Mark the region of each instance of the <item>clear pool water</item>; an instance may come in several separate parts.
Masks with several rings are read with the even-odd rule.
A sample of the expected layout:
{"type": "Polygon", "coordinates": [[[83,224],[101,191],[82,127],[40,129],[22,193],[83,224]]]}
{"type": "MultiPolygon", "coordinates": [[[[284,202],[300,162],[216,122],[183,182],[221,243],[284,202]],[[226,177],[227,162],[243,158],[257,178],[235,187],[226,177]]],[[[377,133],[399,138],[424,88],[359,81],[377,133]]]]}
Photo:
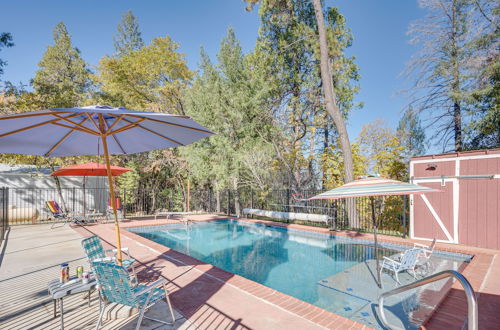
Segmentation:
{"type": "MultiPolygon", "coordinates": [[[[357,310],[360,318],[370,319],[370,309],[368,305],[379,292],[374,281],[370,279],[369,264],[374,259],[374,249],[370,241],[321,234],[232,220],[216,221],[134,228],[128,229],[151,240],[225,270],[242,276],[307,302],[354,319],[353,314],[357,310]],[[364,292],[373,292],[372,296],[364,294],[362,289],[359,285],[367,287],[364,292]],[[346,284],[354,279],[357,284],[346,284]]],[[[402,249],[396,245],[387,245],[378,251],[380,255],[392,256],[402,249]]],[[[372,316],[371,321],[357,320],[370,325],[375,321],[372,316]]],[[[455,268],[460,263],[454,262],[455,268]]]]}

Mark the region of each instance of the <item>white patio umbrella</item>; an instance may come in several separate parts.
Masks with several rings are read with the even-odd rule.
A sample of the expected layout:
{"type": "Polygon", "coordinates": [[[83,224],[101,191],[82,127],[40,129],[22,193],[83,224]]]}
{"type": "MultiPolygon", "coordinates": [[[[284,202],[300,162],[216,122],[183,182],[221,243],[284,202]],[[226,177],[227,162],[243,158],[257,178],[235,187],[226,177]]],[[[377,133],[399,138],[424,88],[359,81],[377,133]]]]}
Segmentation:
{"type": "Polygon", "coordinates": [[[439,192],[440,190],[435,189],[411,183],[407,183],[395,180],[378,177],[369,177],[356,180],[310,198],[311,200],[318,199],[336,199],[358,197],[370,197],[372,218],[372,223],[374,234],[375,255],[378,286],[381,287],[380,268],[378,254],[377,227],[374,200],[375,196],[401,195],[422,194],[430,192],[439,192]]]}
{"type": "Polygon", "coordinates": [[[122,261],[119,224],[117,215],[112,174],[110,168],[109,155],[118,154],[130,154],[154,150],[187,145],[214,133],[205,128],[186,116],[128,110],[124,108],[116,108],[97,105],[93,106],[64,109],[53,109],[9,115],[0,117],[0,152],[5,153],[37,155],[48,157],[63,156],[98,155],[102,150],[105,160],[109,185],[111,202],[114,214],[118,255],[118,263],[122,261]]]}

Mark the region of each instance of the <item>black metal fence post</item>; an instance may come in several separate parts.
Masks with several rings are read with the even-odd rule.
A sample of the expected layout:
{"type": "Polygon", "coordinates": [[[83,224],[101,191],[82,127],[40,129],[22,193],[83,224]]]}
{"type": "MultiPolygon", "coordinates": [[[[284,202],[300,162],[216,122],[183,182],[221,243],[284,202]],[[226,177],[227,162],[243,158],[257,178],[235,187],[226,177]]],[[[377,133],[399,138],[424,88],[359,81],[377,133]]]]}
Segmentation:
{"type": "Polygon", "coordinates": [[[1,248],[5,235],[6,230],[7,232],[8,222],[8,188],[4,187],[2,187],[0,191],[0,195],[2,206],[1,204],[0,233],[0,246],[1,248]]]}
{"type": "Polygon", "coordinates": [[[403,206],[403,227],[404,229],[402,237],[405,238],[407,234],[407,219],[406,215],[407,209],[407,197],[405,194],[403,197],[404,208],[403,206]]]}
{"type": "MultiPolygon", "coordinates": [[[[251,204],[250,208],[253,209],[254,209],[254,191],[255,190],[251,189],[251,204]]],[[[254,217],[254,216],[252,213],[251,216],[252,220],[254,217]]]]}
{"type": "MultiPolygon", "coordinates": [[[[75,187],[73,187],[72,190],[72,212],[75,212],[75,205],[76,201],[75,194],[75,187]]],[[[84,213],[87,210],[83,210],[84,213]]]]}
{"type": "Polygon", "coordinates": [[[209,189],[207,190],[208,198],[208,202],[207,209],[205,210],[207,213],[211,213],[211,206],[212,198],[211,189],[209,189]]]}
{"type": "Polygon", "coordinates": [[[127,210],[127,193],[126,188],[123,188],[122,208],[123,217],[124,219],[126,218],[127,210]]]}
{"type": "Polygon", "coordinates": [[[286,212],[290,212],[290,201],[291,195],[289,187],[287,190],[286,188],[286,212]]]}

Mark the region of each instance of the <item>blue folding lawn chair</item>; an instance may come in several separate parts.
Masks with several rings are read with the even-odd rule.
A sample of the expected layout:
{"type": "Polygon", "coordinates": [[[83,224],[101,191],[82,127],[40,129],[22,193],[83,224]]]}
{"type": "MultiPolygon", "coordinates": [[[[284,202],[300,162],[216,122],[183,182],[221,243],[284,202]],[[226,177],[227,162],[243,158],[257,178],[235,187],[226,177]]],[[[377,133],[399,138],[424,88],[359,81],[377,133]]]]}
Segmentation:
{"type": "Polygon", "coordinates": [[[125,268],[116,264],[107,262],[92,262],[92,267],[95,273],[98,283],[101,297],[103,300],[104,304],[100,304],[100,313],[96,327],[97,330],[100,327],[107,303],[114,303],[124,305],[138,309],[139,313],[136,330],[140,329],[141,324],[144,317],[151,320],[165,324],[172,325],[176,321],[169,297],[169,293],[166,287],[166,279],[161,279],[156,281],[150,285],[133,285],[129,274],[125,268]],[[154,305],[163,299],[167,302],[172,319],[172,323],[148,317],[144,315],[148,308],[154,305]]]}

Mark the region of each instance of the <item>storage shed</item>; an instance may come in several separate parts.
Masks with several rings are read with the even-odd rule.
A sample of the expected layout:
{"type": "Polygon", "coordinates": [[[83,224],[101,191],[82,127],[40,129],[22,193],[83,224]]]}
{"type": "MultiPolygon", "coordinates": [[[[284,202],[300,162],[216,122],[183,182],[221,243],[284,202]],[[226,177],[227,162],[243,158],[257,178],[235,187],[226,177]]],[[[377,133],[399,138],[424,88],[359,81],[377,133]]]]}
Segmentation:
{"type": "Polygon", "coordinates": [[[412,182],[422,185],[440,189],[443,192],[410,197],[410,238],[430,240],[436,237],[438,241],[494,249],[500,249],[500,148],[479,151],[463,152],[414,157],[410,161],[410,175],[412,182]]]}

